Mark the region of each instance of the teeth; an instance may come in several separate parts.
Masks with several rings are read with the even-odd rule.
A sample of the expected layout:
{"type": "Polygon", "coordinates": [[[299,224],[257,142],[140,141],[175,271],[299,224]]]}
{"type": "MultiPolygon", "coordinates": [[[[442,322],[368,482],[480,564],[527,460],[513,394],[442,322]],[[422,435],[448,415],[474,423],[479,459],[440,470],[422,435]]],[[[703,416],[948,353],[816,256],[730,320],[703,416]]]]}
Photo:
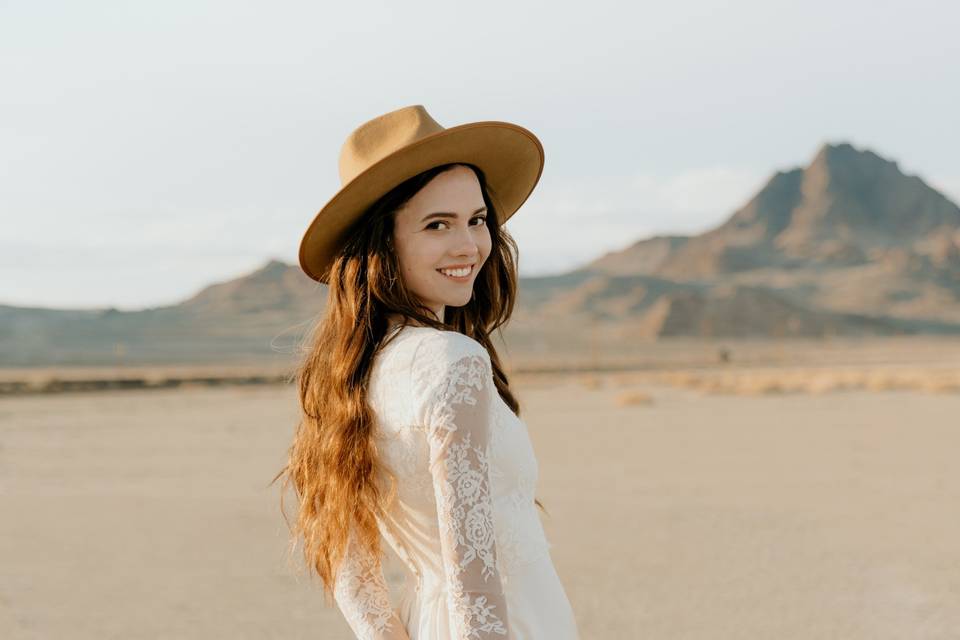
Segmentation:
{"type": "Polygon", "coordinates": [[[472,267],[466,267],[466,268],[451,270],[441,269],[440,271],[446,275],[457,277],[463,277],[467,275],[472,271],[472,267]]]}

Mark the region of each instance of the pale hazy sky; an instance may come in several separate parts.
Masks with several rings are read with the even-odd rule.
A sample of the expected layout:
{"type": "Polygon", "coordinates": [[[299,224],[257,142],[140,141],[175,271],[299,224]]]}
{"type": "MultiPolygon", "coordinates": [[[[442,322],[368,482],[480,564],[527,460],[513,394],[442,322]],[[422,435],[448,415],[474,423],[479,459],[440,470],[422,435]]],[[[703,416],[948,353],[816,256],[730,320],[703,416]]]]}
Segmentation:
{"type": "Polygon", "coordinates": [[[532,129],[546,146],[546,168],[537,190],[507,227],[519,242],[522,275],[560,272],[651,234],[700,232],[718,224],[755,192],[774,171],[806,164],[823,142],[847,141],[898,161],[900,166],[960,201],[960,4],[937,1],[872,1],[559,2],[245,2],[241,1],[73,2],[0,0],[0,304],[70,307],[114,306],[127,309],[178,302],[210,282],[242,275],[274,257],[293,263],[305,225],[338,188],[337,156],[344,138],[361,122],[404,105],[423,104],[444,127],[476,120],[508,120],[532,129]]]}

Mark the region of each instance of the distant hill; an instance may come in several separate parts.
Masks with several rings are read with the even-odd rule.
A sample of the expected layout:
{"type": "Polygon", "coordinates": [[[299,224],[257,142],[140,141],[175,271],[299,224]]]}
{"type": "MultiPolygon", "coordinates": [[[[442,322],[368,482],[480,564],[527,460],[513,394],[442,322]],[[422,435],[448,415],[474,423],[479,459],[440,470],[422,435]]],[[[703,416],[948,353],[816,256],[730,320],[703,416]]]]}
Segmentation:
{"type": "Polygon", "coordinates": [[[266,314],[271,317],[277,313],[311,313],[316,311],[318,300],[326,295],[326,287],[310,279],[298,268],[277,260],[271,260],[259,269],[245,276],[208,286],[192,297],[177,305],[181,309],[199,315],[257,315],[266,314]]]}
{"type": "Polygon", "coordinates": [[[866,150],[860,151],[848,144],[824,145],[807,167],[776,173],[746,205],[715,229],[694,237],[673,236],[645,239],[619,252],[608,254],[586,266],[589,270],[620,274],[645,274],[682,280],[707,279],[757,269],[835,268],[883,262],[902,274],[942,273],[956,276],[960,267],[960,208],[916,176],[904,175],[895,163],[866,150]]]}
{"type": "Polygon", "coordinates": [[[305,276],[299,268],[274,260],[251,273],[225,282],[209,285],[190,298],[178,304],[129,312],[112,309],[92,310],[61,310],[22,308],[0,305],[0,366],[209,363],[288,360],[323,306],[327,289],[305,276]]]}
{"type": "Polygon", "coordinates": [[[697,282],[709,288],[722,283],[761,288],[818,313],[843,313],[898,320],[897,329],[910,333],[952,331],[951,325],[960,323],[960,208],[918,177],[903,174],[895,163],[867,150],[858,150],[848,144],[824,145],[808,166],[775,173],[755,196],[718,227],[696,236],[653,237],[599,258],[578,271],[619,276],[651,276],[679,283],[697,282]]]}
{"type": "MultiPolygon", "coordinates": [[[[845,143],[821,147],[807,166],[776,172],[757,193],[718,227],[696,236],[658,236],[642,239],[565,274],[521,279],[518,307],[503,337],[512,350],[543,353],[594,349],[601,343],[614,350],[638,341],[681,337],[764,338],[918,334],[960,334],[960,208],[918,177],[903,174],[895,162],[845,143]]],[[[219,362],[290,358],[325,304],[326,287],[307,278],[298,267],[274,260],[252,273],[207,287],[179,304],[140,311],[34,309],[0,306],[0,366],[79,364],[219,362]]]]}
{"type": "Polygon", "coordinates": [[[616,275],[655,275],[666,261],[692,238],[685,236],[655,236],[650,238],[640,240],[623,250],[606,254],[588,265],[589,270],[616,275]]]}

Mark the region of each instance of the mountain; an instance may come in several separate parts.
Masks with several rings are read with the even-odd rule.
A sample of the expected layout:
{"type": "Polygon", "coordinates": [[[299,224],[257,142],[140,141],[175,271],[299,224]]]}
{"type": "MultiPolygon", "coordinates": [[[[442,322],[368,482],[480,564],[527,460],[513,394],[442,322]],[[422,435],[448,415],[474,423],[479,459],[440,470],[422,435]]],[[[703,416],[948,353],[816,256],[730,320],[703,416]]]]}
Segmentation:
{"type": "Polygon", "coordinates": [[[23,308],[0,305],[0,366],[90,365],[259,362],[288,360],[297,351],[313,320],[324,307],[326,287],[310,280],[300,269],[273,259],[250,274],[208,286],[180,304],[128,312],[114,309],[66,310],[23,308]]]}
{"type": "MultiPolygon", "coordinates": [[[[604,347],[617,354],[638,341],[679,337],[770,338],[916,334],[960,334],[960,208],[918,177],[904,174],[895,162],[843,143],[822,146],[807,166],[776,172],[749,201],[715,228],[695,236],[656,236],[638,240],[622,250],[607,253],[578,269],[552,276],[521,278],[518,304],[503,337],[514,353],[550,357],[604,347]]],[[[0,366],[290,360],[326,304],[326,287],[307,278],[299,268],[274,259],[248,275],[210,285],[179,304],[140,311],[25,309],[0,305],[0,366]]]]}
{"type": "Polygon", "coordinates": [[[316,309],[317,300],[325,295],[326,288],[308,277],[299,269],[278,260],[270,260],[265,265],[248,275],[208,286],[177,306],[194,314],[229,315],[243,314],[248,315],[266,314],[271,315],[279,311],[290,312],[312,311],[316,309]]]}
{"type": "Polygon", "coordinates": [[[590,263],[588,270],[618,275],[656,274],[665,261],[689,241],[690,237],[673,235],[671,236],[655,236],[650,238],[639,240],[624,250],[608,253],[590,263]]]}
{"type": "Polygon", "coordinates": [[[794,302],[822,312],[852,313],[903,320],[906,333],[960,323],[960,208],[916,176],[905,175],[894,162],[844,143],[822,146],[808,166],[775,173],[751,199],[716,228],[693,237],[673,236],[652,238],[603,256],[578,270],[595,274],[652,276],[677,282],[697,282],[710,287],[723,283],[764,288],[794,302]]]}
{"type": "Polygon", "coordinates": [[[752,199],[716,228],[695,237],[672,236],[639,242],[622,251],[602,257],[584,268],[593,271],[646,274],[682,280],[709,279],[756,269],[788,269],[844,267],[891,260],[904,274],[918,267],[952,272],[960,268],[960,208],[919,178],[903,174],[896,163],[845,143],[823,146],[808,166],[775,173],[752,199]],[[621,265],[635,265],[633,271],[621,269],[621,265]]]}

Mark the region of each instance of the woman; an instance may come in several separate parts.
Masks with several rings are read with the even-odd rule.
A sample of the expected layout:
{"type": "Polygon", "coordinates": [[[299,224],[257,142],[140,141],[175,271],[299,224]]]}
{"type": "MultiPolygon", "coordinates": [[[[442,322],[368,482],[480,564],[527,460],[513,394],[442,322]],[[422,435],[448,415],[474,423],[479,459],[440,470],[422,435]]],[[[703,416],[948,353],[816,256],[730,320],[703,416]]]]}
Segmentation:
{"type": "Polygon", "coordinates": [[[300,263],[310,278],[328,284],[328,305],[297,376],[303,415],[282,476],[296,488],[300,508],[293,530],[294,542],[304,539],[304,554],[359,639],[575,639],[577,632],[570,605],[552,564],[534,496],[538,470],[531,443],[489,335],[510,317],[516,296],[516,245],[501,225],[522,205],[540,178],[544,155],[538,139],[525,129],[505,122],[480,122],[444,129],[418,104],[394,111],[365,123],[348,137],[340,156],[341,189],[316,216],[301,242],[300,263]],[[381,535],[404,563],[406,579],[399,604],[394,608],[381,566],[381,535]]]}

